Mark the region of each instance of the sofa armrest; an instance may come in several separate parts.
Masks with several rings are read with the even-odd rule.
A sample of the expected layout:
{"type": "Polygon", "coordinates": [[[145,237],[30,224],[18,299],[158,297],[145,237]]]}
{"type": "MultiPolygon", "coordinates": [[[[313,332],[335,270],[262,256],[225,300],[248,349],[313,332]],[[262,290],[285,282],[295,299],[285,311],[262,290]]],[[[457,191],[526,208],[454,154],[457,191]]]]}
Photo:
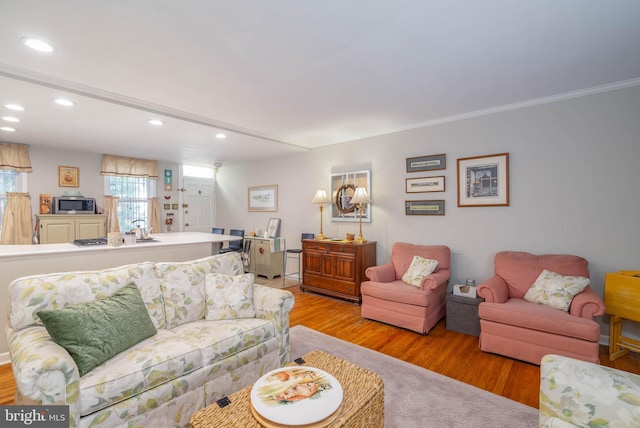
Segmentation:
{"type": "Polygon", "coordinates": [[[44,327],[40,326],[35,326],[15,331],[11,327],[6,327],[6,335],[8,343],[12,367],[18,393],[18,402],[22,396],[31,404],[54,405],[68,405],[70,414],[70,426],[75,426],[79,423],[80,415],[80,389],[78,368],[69,353],[62,347],[53,341],[44,327]]]}
{"type": "Polygon", "coordinates": [[[289,323],[289,315],[294,303],[294,298],[292,293],[288,291],[273,288],[257,284],[254,284],[253,293],[254,306],[257,318],[267,319],[274,323],[275,333],[280,345],[280,363],[283,366],[290,362],[289,323]]]}
{"type": "Polygon", "coordinates": [[[549,419],[554,417],[578,426],[637,426],[637,403],[640,399],[639,387],[640,376],[635,374],[559,355],[548,354],[542,358],[540,367],[539,426],[544,426],[549,419]]]}
{"type": "Polygon", "coordinates": [[[509,294],[507,286],[505,281],[501,277],[497,275],[480,284],[477,289],[477,293],[480,297],[484,298],[486,302],[499,303],[504,303],[509,299],[509,294]]]}
{"type": "Polygon", "coordinates": [[[393,264],[389,263],[382,265],[368,267],[365,271],[365,275],[373,282],[377,282],[384,283],[392,282],[396,280],[395,268],[393,264]]]}
{"type": "Polygon", "coordinates": [[[434,290],[442,286],[447,284],[450,277],[450,269],[443,269],[428,275],[422,279],[420,286],[421,290],[434,290]]]}
{"type": "Polygon", "coordinates": [[[588,286],[584,290],[573,298],[569,312],[571,315],[593,320],[593,318],[604,314],[606,309],[605,305],[596,292],[588,286]]]}

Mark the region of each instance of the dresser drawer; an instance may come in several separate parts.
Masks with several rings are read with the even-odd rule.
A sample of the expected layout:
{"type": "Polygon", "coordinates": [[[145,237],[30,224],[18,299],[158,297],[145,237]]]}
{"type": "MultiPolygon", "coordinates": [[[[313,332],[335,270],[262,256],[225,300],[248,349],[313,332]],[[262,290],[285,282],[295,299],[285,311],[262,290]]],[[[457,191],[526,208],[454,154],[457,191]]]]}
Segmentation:
{"type": "Polygon", "coordinates": [[[328,243],[316,242],[303,242],[303,251],[307,251],[322,252],[326,253],[329,252],[330,247],[328,243]]]}
{"type": "Polygon", "coordinates": [[[345,245],[331,244],[330,248],[330,252],[342,254],[355,254],[356,250],[354,246],[350,245],[345,245]]]}
{"type": "Polygon", "coordinates": [[[333,279],[329,279],[312,275],[304,275],[304,286],[330,291],[345,295],[356,296],[358,295],[359,288],[352,282],[341,281],[333,279]]]}

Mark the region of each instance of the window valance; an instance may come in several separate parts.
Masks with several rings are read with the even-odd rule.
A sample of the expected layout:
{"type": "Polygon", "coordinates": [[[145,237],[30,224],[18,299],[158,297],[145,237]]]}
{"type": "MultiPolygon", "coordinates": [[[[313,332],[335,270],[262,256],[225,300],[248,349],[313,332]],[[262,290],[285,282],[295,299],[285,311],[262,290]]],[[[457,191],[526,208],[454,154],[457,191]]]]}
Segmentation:
{"type": "Polygon", "coordinates": [[[0,169],[9,170],[13,170],[21,172],[32,172],[32,168],[28,151],[28,146],[18,144],[0,143],[0,169]]]}
{"type": "Polygon", "coordinates": [[[100,174],[107,175],[133,177],[145,177],[154,179],[158,179],[158,174],[157,161],[144,159],[131,158],[104,154],[100,174]]]}

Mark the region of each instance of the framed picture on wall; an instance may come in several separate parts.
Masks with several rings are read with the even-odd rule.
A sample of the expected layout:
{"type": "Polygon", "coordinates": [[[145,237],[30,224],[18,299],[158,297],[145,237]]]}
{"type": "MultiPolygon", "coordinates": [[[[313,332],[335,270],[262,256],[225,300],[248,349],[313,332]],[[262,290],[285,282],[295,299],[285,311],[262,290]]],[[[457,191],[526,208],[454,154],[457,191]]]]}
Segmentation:
{"type": "Polygon", "coordinates": [[[445,191],[445,176],[435,176],[433,177],[429,177],[409,178],[405,179],[406,183],[406,193],[440,192],[445,191]]]}
{"type": "Polygon", "coordinates": [[[458,207],[509,206],[509,153],[498,154],[457,159],[458,193],[458,207]]]}
{"type": "Polygon", "coordinates": [[[264,186],[248,187],[248,211],[253,212],[275,212],[278,208],[278,185],[266,185],[264,186]]]}
{"type": "Polygon", "coordinates": [[[444,200],[420,200],[418,201],[405,201],[405,215],[445,215],[444,200]]]}
{"type": "Polygon", "coordinates": [[[59,187],[79,187],[79,168],[75,167],[63,166],[58,166],[58,171],[59,187]]]}
{"type": "Polygon", "coordinates": [[[415,172],[435,170],[441,170],[446,169],[446,154],[440,154],[434,155],[406,158],[406,173],[415,172]]]}

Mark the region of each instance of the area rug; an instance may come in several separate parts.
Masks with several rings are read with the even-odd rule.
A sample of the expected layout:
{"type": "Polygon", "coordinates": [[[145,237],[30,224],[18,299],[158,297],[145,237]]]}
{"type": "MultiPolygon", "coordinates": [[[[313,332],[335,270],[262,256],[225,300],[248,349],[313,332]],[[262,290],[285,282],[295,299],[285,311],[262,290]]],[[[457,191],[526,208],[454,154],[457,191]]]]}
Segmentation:
{"type": "Polygon", "coordinates": [[[293,360],[313,350],[321,350],[339,357],[379,374],[384,382],[385,427],[391,428],[434,427],[491,427],[530,428],[538,426],[538,410],[522,404],[378,352],[347,342],[299,325],[290,329],[291,355],[293,360]]]}

